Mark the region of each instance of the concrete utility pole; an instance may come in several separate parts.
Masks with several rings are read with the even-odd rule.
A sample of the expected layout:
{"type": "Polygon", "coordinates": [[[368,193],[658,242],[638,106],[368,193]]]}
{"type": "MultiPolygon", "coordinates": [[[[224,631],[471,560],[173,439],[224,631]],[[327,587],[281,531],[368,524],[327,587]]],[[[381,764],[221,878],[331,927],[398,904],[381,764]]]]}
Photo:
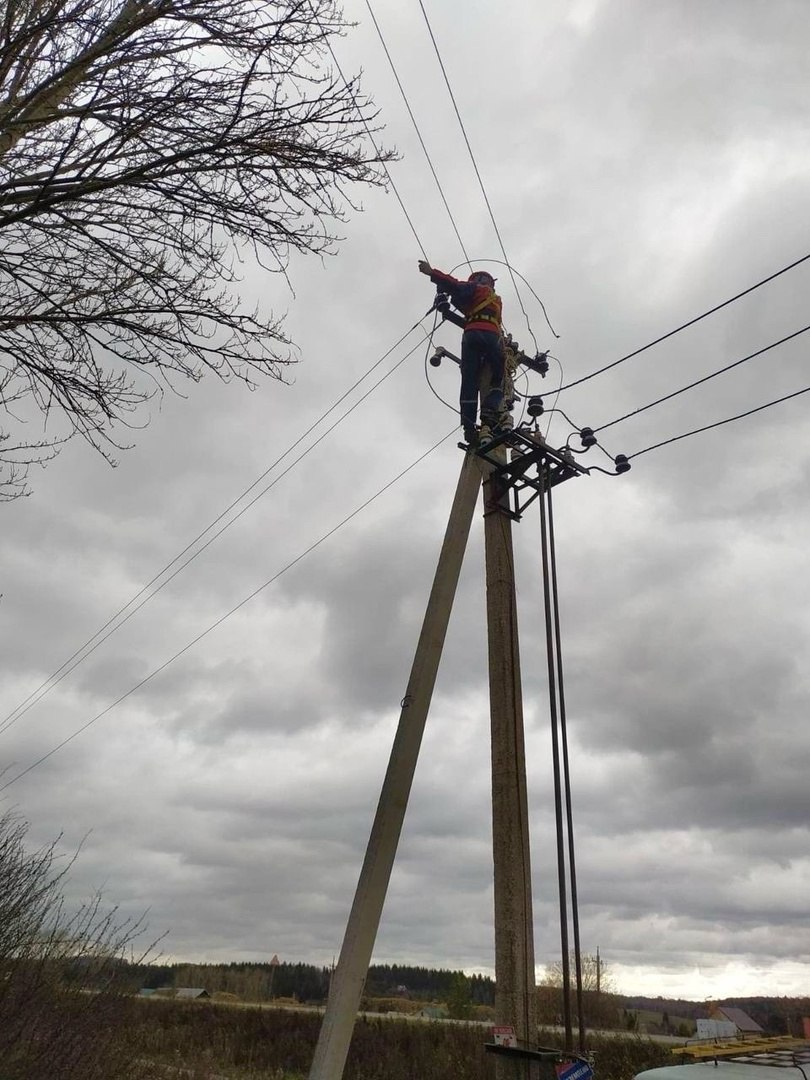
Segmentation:
{"type": "Polygon", "coordinates": [[[310,1080],[338,1080],[342,1077],[400,835],[459,576],[485,466],[472,454],[465,455],[402,708],[395,738],[341,951],[331,982],[329,997],[310,1073],[310,1080]]]}
{"type": "Polygon", "coordinates": [[[512,523],[547,485],[587,472],[567,451],[553,451],[535,431],[515,430],[487,449],[465,455],[392,750],[338,963],[331,980],[329,998],[310,1073],[310,1080],[341,1080],[390,878],[479,488],[485,477],[485,543],[492,755],[493,843],[495,899],[496,1010],[499,1024],[513,1028],[519,1046],[497,1045],[499,1080],[520,1075],[528,1080],[533,1063],[543,1056],[531,1049],[537,1038],[537,1004],[535,983],[532,896],[526,773],[512,530],[512,523]],[[530,470],[536,466],[546,470],[533,478],[530,470]],[[507,444],[515,455],[507,460],[507,444]]]}
{"type": "MultiPolygon", "coordinates": [[[[523,716],[511,518],[497,508],[506,497],[500,481],[491,477],[485,484],[485,544],[492,757],[492,800],[494,883],[496,1003],[497,1023],[513,1027],[519,1043],[527,1047],[536,1043],[538,1014],[535,978],[532,895],[523,716]]],[[[500,1075],[529,1075],[529,1062],[498,1062],[500,1075]]],[[[497,456],[506,462],[506,447],[500,447],[497,456]]]]}

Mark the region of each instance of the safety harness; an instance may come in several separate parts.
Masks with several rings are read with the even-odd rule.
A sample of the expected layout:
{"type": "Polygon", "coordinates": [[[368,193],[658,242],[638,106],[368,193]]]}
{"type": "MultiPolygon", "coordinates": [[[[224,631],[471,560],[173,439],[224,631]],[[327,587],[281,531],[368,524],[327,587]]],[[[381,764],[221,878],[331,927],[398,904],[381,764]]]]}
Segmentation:
{"type": "Polygon", "coordinates": [[[502,305],[500,299],[494,291],[490,290],[490,294],[471,309],[465,313],[465,326],[469,326],[471,323],[483,321],[491,323],[500,331],[501,323],[502,305]]]}

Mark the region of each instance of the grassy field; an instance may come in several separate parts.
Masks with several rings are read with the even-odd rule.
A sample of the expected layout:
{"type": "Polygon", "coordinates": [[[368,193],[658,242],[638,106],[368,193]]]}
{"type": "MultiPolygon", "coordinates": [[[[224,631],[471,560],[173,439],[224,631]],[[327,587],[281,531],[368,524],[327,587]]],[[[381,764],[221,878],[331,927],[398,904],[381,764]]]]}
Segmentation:
{"type": "MultiPolygon", "coordinates": [[[[127,1026],[134,1053],[144,1065],[144,1078],[181,1073],[191,1080],[305,1080],[307,1075],[322,1017],[278,1008],[238,1009],[215,1003],[138,1000],[128,1002],[131,1012],[127,1026]]],[[[358,1019],[345,1073],[346,1080],[494,1080],[494,1059],[483,1050],[488,1034],[486,1027],[442,1021],[421,1023],[371,1017],[358,1019]]],[[[638,1071],[671,1061],[667,1050],[642,1036],[596,1038],[590,1048],[595,1052],[597,1080],[630,1080],[638,1071]]],[[[545,1045],[559,1045],[558,1034],[540,1032],[540,1041],[545,1045]]]]}

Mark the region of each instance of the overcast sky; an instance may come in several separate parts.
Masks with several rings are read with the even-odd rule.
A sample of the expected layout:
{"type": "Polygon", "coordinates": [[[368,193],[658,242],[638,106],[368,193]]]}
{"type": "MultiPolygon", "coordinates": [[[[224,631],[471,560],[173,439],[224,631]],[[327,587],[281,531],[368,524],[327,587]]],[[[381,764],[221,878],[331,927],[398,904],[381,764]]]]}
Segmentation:
{"type": "MultiPolygon", "coordinates": [[[[697,997],[810,994],[809,841],[810,395],[638,458],[625,477],[594,474],[559,487],[555,504],[584,950],[600,950],[621,990],[697,997]]],[[[300,960],[327,965],[339,951],[462,455],[452,437],[373,504],[148,683],[2,794],[30,823],[33,844],[61,835],[65,852],[84,842],[69,885],[71,900],[99,889],[127,915],[144,912],[166,955],[182,960],[300,960]]],[[[808,113],[810,10],[805,0],[631,0],[467,1],[425,0],[510,260],[546,304],[558,341],[526,287],[521,290],[533,332],[573,380],[635,349],[810,251],[808,113]]],[[[365,192],[335,259],[293,261],[290,292],[281,277],[252,271],[241,292],[286,319],[301,356],[288,387],[268,381],[254,392],[210,380],[165,400],[115,470],[79,443],[32,477],[33,496],[0,507],[2,716],[6,716],[282,454],[431,304],[432,287],[415,271],[420,252],[393,194],[365,192]]],[[[135,686],[452,430],[456,418],[426,386],[423,345],[340,426],[76,670],[0,736],[11,778],[135,686]]],[[[486,648],[481,514],[473,531],[374,959],[492,971],[494,960],[486,648]]],[[[806,325],[810,262],[676,337],[561,396],[559,404],[576,424],[598,426],[806,325]]],[[[531,510],[515,531],[525,703],[538,967],[560,954],[537,513],[531,510]]],[[[471,259],[502,259],[416,0],[377,0],[376,11],[471,259]]],[[[335,48],[346,71],[361,71],[386,128],[382,139],[402,155],[390,169],[432,263],[448,271],[463,258],[363,3],[347,0],[346,15],[359,23],[335,48]]],[[[608,450],[629,453],[806,386],[808,339],[801,338],[605,433],[608,450]]],[[[505,268],[494,266],[511,331],[527,346],[531,341],[505,268]]],[[[459,373],[449,364],[430,372],[437,393],[454,403],[459,373]]],[[[377,371],[384,374],[420,337],[415,332],[377,371]]],[[[532,389],[550,393],[561,377],[555,365],[532,389]]],[[[561,444],[571,430],[558,416],[550,437],[561,444]]],[[[435,341],[457,347],[458,330],[442,328],[435,341]]]]}

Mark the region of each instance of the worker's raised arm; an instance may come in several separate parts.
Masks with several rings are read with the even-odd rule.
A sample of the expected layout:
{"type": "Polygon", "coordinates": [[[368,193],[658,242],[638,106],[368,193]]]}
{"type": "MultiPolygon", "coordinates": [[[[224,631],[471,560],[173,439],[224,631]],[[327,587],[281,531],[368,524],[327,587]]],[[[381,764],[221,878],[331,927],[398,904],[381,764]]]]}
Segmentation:
{"type": "Polygon", "coordinates": [[[429,263],[424,260],[420,260],[418,264],[419,271],[428,276],[433,283],[451,292],[467,285],[467,282],[461,281],[451,275],[431,267],[429,263]]]}

